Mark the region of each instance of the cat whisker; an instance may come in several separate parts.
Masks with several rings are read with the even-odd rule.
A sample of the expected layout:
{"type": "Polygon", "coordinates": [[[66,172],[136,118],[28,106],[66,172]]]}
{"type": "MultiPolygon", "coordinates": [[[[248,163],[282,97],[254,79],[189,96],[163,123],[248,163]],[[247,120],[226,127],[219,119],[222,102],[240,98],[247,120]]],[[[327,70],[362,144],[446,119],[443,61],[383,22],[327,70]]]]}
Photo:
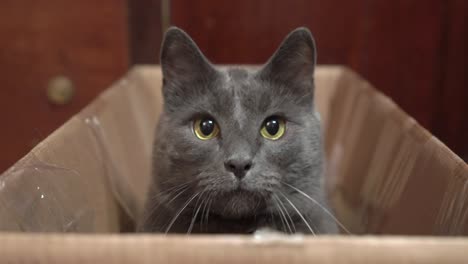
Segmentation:
{"type": "Polygon", "coordinates": [[[189,184],[187,183],[183,183],[178,185],[177,185],[170,188],[166,190],[158,192],[157,191],[153,197],[152,195],[152,199],[156,199],[162,196],[170,193],[177,192],[178,190],[183,188],[189,184]]]}
{"type": "MultiPolygon", "coordinates": [[[[151,199],[157,199],[164,195],[168,196],[166,198],[171,200],[167,202],[164,203],[169,204],[172,202],[190,188],[189,184],[195,181],[196,180],[192,180],[187,182],[186,182],[172,187],[166,190],[160,192],[151,199]],[[171,198],[171,196],[176,193],[178,193],[176,195],[171,198]]],[[[152,208],[153,212],[154,211],[158,209],[163,203],[164,202],[159,202],[154,204],[157,205],[152,208]]]]}
{"type": "Polygon", "coordinates": [[[200,193],[201,192],[198,192],[194,194],[183,206],[177,213],[175,216],[171,221],[166,229],[165,234],[167,234],[170,230],[173,225],[177,219],[183,211],[200,193]]]}
{"type": "MultiPolygon", "coordinates": [[[[172,178],[167,179],[164,181],[158,183],[159,185],[163,185],[169,182],[174,181],[174,178],[170,177],[172,178]]],[[[185,181],[184,185],[186,183],[185,181]]],[[[172,186],[171,188],[173,188],[172,186]]]]}
{"type": "Polygon", "coordinates": [[[207,203],[209,195],[209,193],[208,193],[206,198],[203,200],[201,204],[202,208],[200,220],[199,225],[200,231],[202,231],[204,215],[206,208],[207,203]]]}
{"type": "Polygon", "coordinates": [[[179,193],[178,193],[169,200],[166,204],[170,204],[172,202],[176,199],[186,191],[189,189],[187,185],[186,188],[184,188],[180,189],[179,193]]]}
{"type": "Polygon", "coordinates": [[[199,203],[200,199],[202,199],[204,192],[205,194],[206,188],[205,190],[201,192],[201,193],[198,197],[197,202],[195,206],[197,208],[194,214],[192,215],[192,219],[188,230],[187,235],[192,233],[193,227],[197,217],[202,205],[203,205],[204,200],[203,200],[199,203]],[[198,207],[197,206],[197,204],[199,204],[198,207]]]}
{"type": "Polygon", "coordinates": [[[213,194],[210,194],[209,198],[209,202],[206,214],[205,216],[206,220],[206,224],[207,230],[209,230],[208,225],[209,227],[208,223],[209,225],[209,216],[210,210],[213,200],[212,198],[213,194]]]}
{"type": "Polygon", "coordinates": [[[276,197],[280,200],[280,207],[281,205],[283,209],[291,224],[293,228],[294,233],[296,233],[296,228],[293,220],[292,219],[292,218],[289,213],[289,212],[285,206],[279,198],[280,197],[276,197]]]}
{"type": "MultiPolygon", "coordinates": [[[[168,196],[169,199],[172,194],[177,193],[165,204],[169,204],[176,199],[186,191],[189,189],[188,182],[187,184],[183,184],[179,185],[180,188],[167,192],[161,193],[158,195],[162,195],[164,194],[168,196]]],[[[154,211],[156,211],[159,207],[163,205],[164,203],[160,201],[161,202],[154,203],[155,206],[152,206],[151,210],[154,211]]],[[[155,196],[155,198],[157,197],[159,196],[155,196]]],[[[157,216],[156,219],[158,218],[157,216]]]]}
{"type": "Polygon", "coordinates": [[[286,230],[286,226],[288,229],[290,234],[291,232],[292,234],[292,230],[289,224],[286,219],[286,217],[280,205],[279,205],[281,202],[275,193],[274,195],[273,193],[273,197],[275,201],[275,207],[276,207],[278,212],[280,213],[280,217],[284,230],[286,230]]]}
{"type": "Polygon", "coordinates": [[[275,199],[275,206],[276,210],[279,214],[280,219],[282,223],[283,229],[286,232],[287,227],[285,223],[283,215],[279,206],[278,207],[278,203],[275,199]]]}
{"type": "MultiPolygon", "coordinates": [[[[160,186],[166,184],[172,181],[177,180],[177,178],[171,177],[170,178],[165,180],[161,182],[156,183],[159,185],[157,186],[160,186]]],[[[183,181],[185,182],[181,184],[188,184],[193,182],[199,179],[196,178],[194,178],[188,181],[183,181]]],[[[171,187],[170,188],[170,189],[173,188],[177,187],[175,186],[171,187]]]]}
{"type": "Polygon", "coordinates": [[[282,184],[287,186],[293,189],[308,199],[314,203],[318,206],[332,218],[343,230],[349,234],[353,234],[334,216],[334,215],[322,205],[317,201],[304,192],[297,188],[287,183],[283,182],[281,182],[282,184]]]}
{"type": "Polygon", "coordinates": [[[290,205],[296,212],[303,221],[314,236],[316,235],[312,228],[311,227],[308,222],[305,218],[296,207],[292,202],[291,200],[287,198],[288,197],[281,192],[280,193],[286,200],[290,205]]]}
{"type": "Polygon", "coordinates": [[[206,213],[206,211],[208,204],[210,201],[212,194],[212,192],[210,191],[208,191],[206,199],[203,201],[205,201],[204,204],[200,219],[200,230],[204,229],[203,228],[203,225],[206,213]]]}
{"type": "MultiPolygon", "coordinates": [[[[270,212],[271,222],[270,226],[273,226],[277,228],[276,224],[275,217],[272,210],[268,211],[270,212]]],[[[278,211],[277,208],[276,211],[278,211]]]]}
{"type": "Polygon", "coordinates": [[[168,194],[174,192],[176,192],[181,189],[188,186],[190,184],[195,181],[195,179],[193,180],[176,185],[169,188],[163,191],[158,192],[151,198],[156,199],[160,197],[160,196],[168,194]]]}

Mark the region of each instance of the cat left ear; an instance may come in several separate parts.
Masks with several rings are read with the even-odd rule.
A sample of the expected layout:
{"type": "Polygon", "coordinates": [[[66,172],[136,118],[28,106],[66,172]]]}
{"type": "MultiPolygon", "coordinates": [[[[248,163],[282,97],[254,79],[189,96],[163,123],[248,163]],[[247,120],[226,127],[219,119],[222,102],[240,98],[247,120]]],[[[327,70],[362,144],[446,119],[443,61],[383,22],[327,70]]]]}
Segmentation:
{"type": "Polygon", "coordinates": [[[172,27],[166,32],[161,49],[161,64],[163,75],[165,82],[192,83],[204,78],[208,78],[214,74],[215,70],[208,61],[188,34],[176,27],[172,27]]]}
{"type": "Polygon", "coordinates": [[[314,79],[313,75],[314,73],[316,61],[316,46],[310,31],[306,28],[302,27],[291,32],[285,39],[275,53],[258,73],[260,78],[281,84],[285,84],[291,86],[303,87],[313,93],[314,79]]]}

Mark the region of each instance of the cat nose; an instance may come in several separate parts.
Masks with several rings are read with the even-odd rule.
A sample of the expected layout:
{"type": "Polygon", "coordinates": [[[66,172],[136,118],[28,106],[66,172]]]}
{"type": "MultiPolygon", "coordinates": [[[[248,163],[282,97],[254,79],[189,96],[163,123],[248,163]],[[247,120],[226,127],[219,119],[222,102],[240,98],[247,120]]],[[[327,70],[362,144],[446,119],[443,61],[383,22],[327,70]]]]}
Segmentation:
{"type": "Polygon", "coordinates": [[[236,159],[230,159],[225,162],[225,166],[227,170],[233,172],[234,174],[239,180],[242,179],[251,168],[252,166],[252,160],[249,158],[238,158],[236,159]]]}

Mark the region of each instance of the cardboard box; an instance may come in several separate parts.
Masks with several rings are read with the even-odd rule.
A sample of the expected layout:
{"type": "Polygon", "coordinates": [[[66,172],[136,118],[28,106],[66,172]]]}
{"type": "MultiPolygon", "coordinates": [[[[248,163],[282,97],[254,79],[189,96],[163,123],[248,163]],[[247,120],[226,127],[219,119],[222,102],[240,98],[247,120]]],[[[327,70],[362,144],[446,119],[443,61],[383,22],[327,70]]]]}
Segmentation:
{"type": "Polygon", "coordinates": [[[443,237],[439,235],[468,235],[468,165],[408,116],[389,99],[375,90],[372,86],[350,70],[336,66],[318,67],[316,74],[316,101],[323,120],[327,160],[326,169],[327,188],[338,218],[354,235],[309,237],[299,236],[262,237],[250,236],[173,236],[126,234],[114,234],[128,230],[128,223],[140,215],[150,175],[150,159],[154,130],[161,107],[160,89],[162,81],[160,68],[156,66],[139,66],[52,134],[0,177],[0,242],[0,263],[216,263],[244,263],[248,262],[275,263],[468,263],[468,237],[443,237]],[[421,235],[417,236],[376,236],[377,234],[392,235],[421,235]]]}

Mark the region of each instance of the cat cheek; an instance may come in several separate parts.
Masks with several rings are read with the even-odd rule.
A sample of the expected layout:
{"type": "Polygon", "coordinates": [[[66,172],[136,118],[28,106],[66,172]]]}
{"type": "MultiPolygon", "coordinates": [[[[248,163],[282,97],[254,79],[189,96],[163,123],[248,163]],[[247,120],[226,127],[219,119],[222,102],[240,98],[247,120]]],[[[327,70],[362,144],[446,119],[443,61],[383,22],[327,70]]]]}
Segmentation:
{"type": "Polygon", "coordinates": [[[296,137],[289,138],[284,138],[283,142],[278,142],[275,146],[270,145],[268,148],[268,151],[266,151],[265,156],[268,162],[272,167],[280,169],[286,169],[297,161],[303,155],[304,145],[303,147],[304,142],[296,137]]]}

